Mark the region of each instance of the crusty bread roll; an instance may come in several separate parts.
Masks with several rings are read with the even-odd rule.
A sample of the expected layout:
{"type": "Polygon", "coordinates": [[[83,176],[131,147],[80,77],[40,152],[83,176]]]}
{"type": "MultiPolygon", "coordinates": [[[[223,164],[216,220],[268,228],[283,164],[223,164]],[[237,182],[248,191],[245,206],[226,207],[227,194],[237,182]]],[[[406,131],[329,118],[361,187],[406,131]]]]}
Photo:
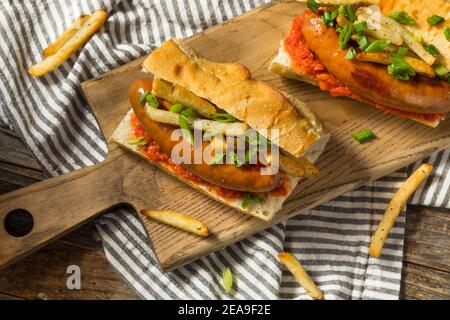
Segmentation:
{"type": "Polygon", "coordinates": [[[236,118],[244,122],[270,140],[277,141],[280,147],[295,157],[308,156],[309,150],[314,150],[315,155],[322,152],[329,138],[320,120],[306,105],[293,97],[289,97],[266,83],[251,79],[250,71],[240,64],[233,63],[229,64],[212,62],[201,57],[195,52],[182,40],[169,40],[147,58],[143,65],[144,69],[155,76],[185,88],[198,96],[207,100],[236,118]],[[278,130],[278,136],[274,136],[271,132],[272,128],[278,130]]]}

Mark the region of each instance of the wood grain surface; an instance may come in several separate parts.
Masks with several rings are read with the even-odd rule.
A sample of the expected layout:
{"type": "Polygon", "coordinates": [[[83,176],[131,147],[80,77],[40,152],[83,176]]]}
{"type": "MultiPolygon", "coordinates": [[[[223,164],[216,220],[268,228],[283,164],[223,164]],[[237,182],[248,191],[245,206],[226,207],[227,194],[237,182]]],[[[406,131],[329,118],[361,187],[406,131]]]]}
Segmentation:
{"type": "MultiPolygon", "coordinates": [[[[86,300],[109,299],[135,299],[140,298],[113,269],[107,261],[101,245],[94,236],[93,225],[89,223],[21,261],[0,272],[0,299],[82,299],[86,300]],[[82,290],[69,290],[65,283],[67,279],[66,271],[67,267],[74,264],[80,266],[82,273],[82,290]]],[[[450,211],[439,210],[414,206],[407,209],[406,222],[404,265],[402,278],[401,299],[450,299],[450,266],[448,249],[450,245],[450,211]]],[[[0,194],[4,194],[45,179],[40,166],[20,140],[8,133],[0,131],[0,194]]]]}
{"type": "MultiPolygon", "coordinates": [[[[301,3],[279,3],[257,9],[222,25],[214,27],[190,39],[190,44],[207,58],[222,62],[241,62],[249,68],[256,79],[264,80],[306,102],[322,118],[332,134],[332,138],[318,165],[322,174],[315,180],[302,182],[286,203],[283,209],[270,224],[244,215],[222,205],[202,195],[143,161],[113,145],[109,145],[109,155],[103,163],[8,194],[0,198],[0,220],[12,209],[19,208],[29,210],[33,215],[36,223],[33,232],[24,238],[11,238],[0,225],[0,266],[5,266],[70,231],[115,205],[127,203],[138,209],[177,209],[191,214],[209,225],[213,236],[205,240],[143,218],[157,257],[164,269],[169,270],[185,264],[213,251],[220,249],[277,223],[336,197],[450,145],[450,121],[443,122],[437,131],[413,122],[385,115],[375,109],[347,99],[335,99],[311,86],[294,81],[284,80],[267,72],[268,64],[277,51],[279,43],[288,30],[293,18],[305,8],[301,3]],[[369,127],[377,134],[378,140],[361,146],[351,139],[351,132],[369,127]]],[[[129,108],[127,90],[132,81],[142,76],[140,59],[101,77],[83,84],[83,88],[106,138],[110,136],[129,108]]]]}

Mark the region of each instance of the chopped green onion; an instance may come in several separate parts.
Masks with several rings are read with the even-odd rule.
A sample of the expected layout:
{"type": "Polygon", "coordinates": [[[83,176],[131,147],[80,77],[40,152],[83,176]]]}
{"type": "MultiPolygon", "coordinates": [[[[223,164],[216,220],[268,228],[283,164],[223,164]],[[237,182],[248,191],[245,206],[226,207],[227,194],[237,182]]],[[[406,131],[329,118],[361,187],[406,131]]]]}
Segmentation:
{"type": "Polygon", "coordinates": [[[352,135],[352,136],[355,140],[361,144],[365,143],[376,138],[375,134],[370,130],[368,129],[366,129],[361,131],[355,132],[352,135]]]}
{"type": "Polygon", "coordinates": [[[424,46],[425,50],[426,50],[432,55],[435,57],[439,56],[440,55],[440,51],[432,44],[429,44],[424,46]]]}
{"type": "Polygon", "coordinates": [[[345,16],[352,22],[353,22],[357,19],[356,18],[355,14],[352,9],[349,5],[345,5],[347,6],[344,6],[345,10],[345,16]]]}
{"type": "Polygon", "coordinates": [[[360,36],[359,37],[359,38],[357,42],[360,48],[360,49],[364,51],[369,45],[369,43],[368,38],[364,35],[360,36]]]}
{"type": "Polygon", "coordinates": [[[170,112],[171,112],[179,114],[184,108],[185,107],[181,104],[175,104],[170,108],[170,112]]]}
{"type": "Polygon", "coordinates": [[[445,77],[449,72],[449,70],[444,66],[440,64],[438,66],[437,64],[434,68],[435,73],[440,77],[445,77]]]}
{"type": "Polygon", "coordinates": [[[403,57],[406,56],[407,52],[408,54],[409,49],[405,47],[399,47],[399,48],[396,54],[403,57]]]}
{"type": "Polygon", "coordinates": [[[185,140],[192,145],[194,145],[194,136],[191,128],[187,119],[182,115],[180,115],[178,119],[179,124],[182,130],[184,139],[185,140]]]}
{"type": "Polygon", "coordinates": [[[340,50],[344,50],[346,48],[349,41],[351,37],[352,31],[352,24],[346,24],[339,35],[339,46],[340,50]]]}
{"type": "Polygon", "coordinates": [[[448,27],[447,27],[444,32],[444,34],[447,40],[450,41],[450,28],[448,27]]]}
{"type": "Polygon", "coordinates": [[[156,109],[159,107],[159,102],[156,96],[152,95],[153,94],[149,94],[146,96],[146,100],[149,106],[156,109]]]}
{"type": "Polygon", "coordinates": [[[248,164],[250,164],[253,159],[254,159],[258,152],[258,148],[257,147],[251,146],[246,152],[245,158],[245,162],[248,164]]]}
{"type": "Polygon", "coordinates": [[[138,105],[139,105],[143,104],[146,100],[147,97],[150,93],[148,91],[145,91],[143,95],[142,95],[138,101],[138,105]]]}
{"type": "Polygon", "coordinates": [[[355,49],[352,47],[351,46],[347,53],[345,57],[345,59],[351,60],[355,59],[357,54],[356,53],[355,49]]]}
{"type": "Polygon", "coordinates": [[[339,12],[340,11],[336,10],[331,13],[327,11],[325,11],[323,16],[322,19],[325,25],[329,27],[333,27],[334,25],[334,23],[339,14],[339,12]]]}
{"type": "Polygon", "coordinates": [[[363,31],[368,29],[368,25],[366,21],[362,21],[364,22],[357,23],[353,25],[354,30],[356,34],[361,35],[363,34],[363,31]]]}
{"type": "Polygon", "coordinates": [[[224,152],[220,152],[216,154],[212,162],[213,165],[223,164],[223,159],[225,155],[225,153],[224,152]]]}
{"type": "Polygon", "coordinates": [[[128,141],[128,144],[131,145],[140,146],[147,145],[148,143],[148,142],[145,138],[141,137],[139,138],[138,138],[128,141]]]}
{"type": "Polygon", "coordinates": [[[435,26],[440,24],[446,20],[442,17],[437,15],[434,15],[430,17],[427,20],[427,22],[431,25],[435,26]]]}
{"type": "Polygon", "coordinates": [[[388,45],[389,47],[390,41],[388,40],[377,40],[373,42],[364,50],[367,52],[371,53],[376,52],[380,52],[384,50],[388,45]]]}
{"type": "Polygon", "coordinates": [[[249,207],[250,203],[250,201],[253,201],[259,204],[263,203],[262,202],[262,199],[257,196],[254,195],[250,193],[246,193],[242,202],[241,206],[243,209],[247,209],[249,207]]]}
{"type": "Polygon", "coordinates": [[[216,113],[218,114],[214,114],[213,119],[214,121],[221,122],[235,122],[236,120],[232,115],[228,114],[220,114],[216,113]]]}
{"type": "Polygon", "coordinates": [[[233,275],[230,269],[231,268],[226,268],[222,276],[223,283],[223,287],[226,293],[230,293],[232,289],[233,285],[233,275]]]}
{"type": "Polygon", "coordinates": [[[415,34],[414,33],[413,38],[414,40],[420,43],[424,42],[423,41],[423,37],[421,35],[415,34]]]}
{"type": "Polygon", "coordinates": [[[406,25],[415,25],[416,23],[416,22],[408,13],[404,11],[399,11],[401,12],[395,12],[391,13],[389,17],[395,20],[401,24],[406,25]]]}
{"type": "Polygon", "coordinates": [[[410,79],[410,76],[414,76],[416,74],[415,73],[406,62],[405,63],[404,56],[400,53],[404,53],[404,51],[403,51],[398,54],[391,54],[390,57],[392,64],[388,66],[388,73],[394,78],[398,80],[405,80],[405,81],[410,79]]]}
{"type": "Polygon", "coordinates": [[[309,9],[315,13],[317,13],[318,9],[319,9],[320,5],[313,0],[308,0],[307,2],[307,6],[309,9]]]}
{"type": "Polygon", "coordinates": [[[193,108],[189,108],[185,110],[180,113],[185,117],[189,119],[190,118],[194,118],[196,115],[196,113],[194,109],[193,108]]]}

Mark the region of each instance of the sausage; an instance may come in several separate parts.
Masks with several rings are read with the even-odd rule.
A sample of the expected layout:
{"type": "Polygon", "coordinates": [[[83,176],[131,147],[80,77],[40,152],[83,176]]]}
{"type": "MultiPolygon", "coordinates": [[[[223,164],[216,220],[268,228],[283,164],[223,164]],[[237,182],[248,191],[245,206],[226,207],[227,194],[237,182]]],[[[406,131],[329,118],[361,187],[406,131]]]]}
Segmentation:
{"type": "Polygon", "coordinates": [[[395,80],[387,71],[386,66],[354,60],[345,59],[346,50],[339,50],[339,40],[336,31],[332,28],[327,28],[319,17],[312,14],[307,16],[302,27],[302,32],[305,40],[310,49],[333,75],[356,93],[376,103],[408,112],[423,114],[429,114],[446,113],[450,111],[450,98],[449,91],[450,85],[445,81],[418,76],[409,81],[395,80]]]}
{"type": "MultiPolygon", "coordinates": [[[[182,164],[181,166],[192,173],[206,181],[224,188],[232,190],[247,192],[259,193],[272,191],[279,186],[281,182],[281,178],[280,174],[268,175],[260,175],[260,168],[253,166],[246,166],[238,168],[231,164],[209,165],[202,160],[202,164],[182,164]]],[[[156,122],[149,118],[146,113],[143,104],[139,105],[138,102],[143,93],[152,91],[152,80],[146,78],[138,80],[132,84],[129,91],[131,103],[134,112],[141,125],[155,142],[159,145],[163,152],[170,156],[173,149],[179,142],[171,140],[172,132],[178,128],[172,126],[156,122]]],[[[194,159],[194,148],[191,146],[191,159],[194,159]]],[[[203,150],[208,146],[209,142],[203,142],[203,150]]],[[[204,153],[200,149],[198,152],[204,153]]]]}

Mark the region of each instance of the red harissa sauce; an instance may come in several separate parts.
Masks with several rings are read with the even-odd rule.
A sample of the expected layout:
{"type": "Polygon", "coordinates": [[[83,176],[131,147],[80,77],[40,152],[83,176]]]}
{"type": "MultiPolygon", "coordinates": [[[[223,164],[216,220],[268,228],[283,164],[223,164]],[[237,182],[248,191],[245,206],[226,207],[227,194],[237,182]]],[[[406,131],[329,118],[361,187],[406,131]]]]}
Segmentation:
{"type": "Polygon", "coordinates": [[[313,79],[318,82],[321,90],[329,92],[332,96],[337,97],[341,96],[350,97],[354,99],[374,106],[389,114],[393,114],[404,118],[430,121],[441,120],[445,120],[445,114],[421,114],[411,113],[387,107],[376,103],[359,95],[354,92],[331,74],[322,63],[309,48],[303,36],[302,29],[305,20],[315,13],[308,9],[304,13],[304,14],[296,18],[293,22],[289,36],[285,39],[285,49],[290,56],[293,62],[293,67],[302,73],[308,75],[313,79]]]}

